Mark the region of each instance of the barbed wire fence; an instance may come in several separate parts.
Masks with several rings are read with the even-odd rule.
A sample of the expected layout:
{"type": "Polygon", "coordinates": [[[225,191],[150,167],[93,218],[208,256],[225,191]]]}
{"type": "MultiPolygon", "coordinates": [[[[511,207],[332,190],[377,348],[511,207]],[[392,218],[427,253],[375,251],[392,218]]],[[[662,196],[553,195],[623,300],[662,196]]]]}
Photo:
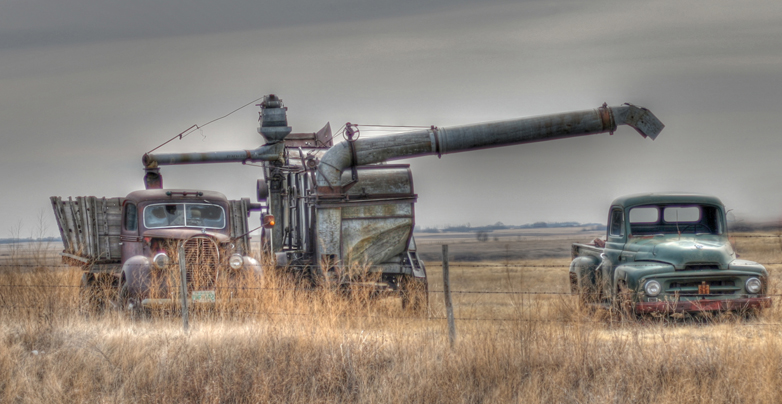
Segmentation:
{"type": "MultiPolygon", "coordinates": [[[[512,322],[569,323],[607,323],[605,319],[582,317],[568,319],[544,318],[531,315],[533,310],[540,309],[541,297],[553,297],[560,300],[572,303],[577,300],[577,295],[570,291],[540,291],[451,289],[447,286],[447,268],[491,268],[521,270],[553,268],[564,269],[564,265],[532,263],[528,264],[515,262],[493,263],[447,262],[446,254],[442,264],[428,261],[427,266],[431,268],[442,267],[444,276],[443,289],[428,290],[428,300],[433,303],[444,300],[439,312],[445,311],[444,315],[431,310],[432,303],[427,310],[427,315],[419,317],[383,314],[342,313],[344,317],[379,319],[402,319],[407,321],[512,322]],[[448,301],[453,296],[508,296],[517,310],[508,316],[475,316],[455,315],[452,310],[454,306],[460,310],[469,312],[471,307],[475,302],[458,302],[449,309],[448,301]]],[[[0,279],[0,310],[42,310],[52,305],[51,301],[29,302],[22,304],[11,301],[9,291],[23,289],[46,293],[50,291],[69,291],[75,297],[81,285],[31,282],[19,282],[4,282],[0,279]]],[[[0,263],[0,272],[4,272],[35,269],[52,271],[78,268],[70,265],[39,262],[34,263],[24,262],[10,262],[0,263]]],[[[238,310],[234,311],[239,314],[260,316],[295,317],[318,316],[318,313],[301,313],[269,310],[238,310]]],[[[239,287],[231,288],[245,291],[294,292],[305,292],[311,289],[296,287],[239,287]]],[[[781,327],[782,322],[764,322],[759,321],[737,323],[744,326],[781,327]]],[[[769,293],[764,295],[771,298],[775,307],[782,303],[782,293],[769,293]]],[[[782,266],[782,262],[759,262],[766,266],[782,266]]],[[[735,236],[746,238],[782,238],[776,236],[735,236]]]]}
{"type": "MultiPolygon", "coordinates": [[[[543,297],[553,297],[561,299],[576,299],[577,295],[571,292],[551,291],[506,291],[474,290],[450,290],[450,295],[463,296],[485,296],[492,295],[521,297],[512,303],[519,306],[515,315],[503,317],[465,316],[453,315],[453,321],[520,322],[565,323],[590,322],[600,323],[606,321],[581,318],[568,320],[539,318],[528,314],[532,310],[539,309],[542,302],[536,299],[543,297]],[[522,311],[526,316],[518,314],[522,311]]],[[[14,284],[0,283],[0,295],[8,296],[8,289],[25,289],[37,292],[56,290],[73,290],[72,294],[75,299],[79,285],[42,284],[38,283],[24,284],[14,284]]],[[[421,321],[448,321],[448,315],[435,315],[430,310],[430,315],[418,317],[385,315],[366,315],[358,313],[342,314],[346,317],[361,318],[391,318],[421,321]]],[[[0,298],[0,309],[20,310],[41,310],[52,305],[44,299],[33,304],[20,304],[9,301],[5,298],[0,298]]],[[[317,317],[319,313],[298,313],[267,310],[259,311],[248,311],[239,309],[234,312],[242,314],[264,316],[292,316],[296,317],[309,316],[317,317]]],[[[305,288],[251,287],[234,287],[235,290],[265,292],[307,292],[313,290],[305,288]]],[[[428,290],[429,301],[445,299],[446,290],[428,290]]],[[[741,325],[754,326],[782,326],[782,323],[768,323],[746,322],[741,325]]],[[[468,309],[477,303],[456,301],[454,307],[461,309],[468,309]]],[[[776,293],[764,295],[772,298],[775,305],[779,305],[782,294],[776,293]]],[[[518,269],[530,268],[520,265],[511,265],[507,267],[518,269]]]]}

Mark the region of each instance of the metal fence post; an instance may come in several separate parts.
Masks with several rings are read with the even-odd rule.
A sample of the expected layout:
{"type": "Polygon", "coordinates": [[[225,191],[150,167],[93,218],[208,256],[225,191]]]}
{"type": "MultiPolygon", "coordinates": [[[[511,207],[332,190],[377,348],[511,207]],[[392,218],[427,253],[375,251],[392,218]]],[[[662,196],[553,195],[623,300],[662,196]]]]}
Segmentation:
{"type": "Polygon", "coordinates": [[[449,271],[448,245],[442,245],[442,252],[443,260],[442,264],[443,272],[444,296],[447,315],[449,334],[449,339],[451,347],[453,347],[456,339],[456,332],[450,288],[449,271]]]}
{"type": "Polygon", "coordinates": [[[188,321],[188,313],[187,290],[186,258],[185,255],[184,242],[179,247],[179,257],[180,275],[181,279],[180,283],[181,305],[181,311],[184,331],[188,331],[189,326],[188,321]]]}

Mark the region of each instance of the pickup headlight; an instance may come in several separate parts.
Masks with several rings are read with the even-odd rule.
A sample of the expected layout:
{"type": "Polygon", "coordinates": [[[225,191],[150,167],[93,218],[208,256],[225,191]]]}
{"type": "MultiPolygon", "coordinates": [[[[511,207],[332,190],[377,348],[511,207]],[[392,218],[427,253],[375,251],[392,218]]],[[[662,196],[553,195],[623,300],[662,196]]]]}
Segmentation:
{"type": "Polygon", "coordinates": [[[659,295],[661,291],[661,285],[658,281],[654,280],[649,280],[644,286],[644,290],[646,295],[651,297],[655,297],[659,295]]]}
{"type": "Polygon", "coordinates": [[[229,264],[232,269],[237,270],[242,268],[244,263],[243,257],[239,254],[233,254],[229,259],[229,264]]]}
{"type": "Polygon", "coordinates": [[[168,256],[165,252],[159,252],[153,257],[152,261],[154,266],[159,269],[165,268],[169,264],[170,260],[168,256]]]}
{"type": "Polygon", "coordinates": [[[749,293],[755,294],[760,292],[762,288],[762,284],[761,280],[755,277],[752,277],[747,280],[745,284],[746,291],[749,293]]]}

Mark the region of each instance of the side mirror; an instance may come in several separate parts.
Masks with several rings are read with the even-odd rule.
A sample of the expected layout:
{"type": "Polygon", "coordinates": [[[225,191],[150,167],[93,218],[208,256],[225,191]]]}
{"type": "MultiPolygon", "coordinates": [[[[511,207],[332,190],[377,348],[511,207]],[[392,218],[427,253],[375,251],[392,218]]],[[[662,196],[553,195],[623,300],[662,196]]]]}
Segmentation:
{"type": "Polygon", "coordinates": [[[273,215],[271,214],[264,214],[261,219],[262,227],[265,228],[273,228],[275,224],[275,219],[273,215]]]}

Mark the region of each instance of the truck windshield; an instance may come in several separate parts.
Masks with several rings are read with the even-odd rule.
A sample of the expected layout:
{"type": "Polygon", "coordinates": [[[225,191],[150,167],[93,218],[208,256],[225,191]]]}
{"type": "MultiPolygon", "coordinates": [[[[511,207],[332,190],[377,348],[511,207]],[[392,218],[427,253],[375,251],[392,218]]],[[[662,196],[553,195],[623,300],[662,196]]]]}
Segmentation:
{"type": "Polygon", "coordinates": [[[221,229],[225,227],[225,216],[223,208],[219,205],[207,204],[181,203],[173,204],[157,204],[149,205],[144,208],[144,227],[149,228],[188,227],[208,228],[221,229]]]}
{"type": "Polygon", "coordinates": [[[705,205],[645,205],[631,208],[629,212],[630,234],[635,235],[666,234],[722,234],[723,228],[720,211],[717,207],[705,205]]]}

